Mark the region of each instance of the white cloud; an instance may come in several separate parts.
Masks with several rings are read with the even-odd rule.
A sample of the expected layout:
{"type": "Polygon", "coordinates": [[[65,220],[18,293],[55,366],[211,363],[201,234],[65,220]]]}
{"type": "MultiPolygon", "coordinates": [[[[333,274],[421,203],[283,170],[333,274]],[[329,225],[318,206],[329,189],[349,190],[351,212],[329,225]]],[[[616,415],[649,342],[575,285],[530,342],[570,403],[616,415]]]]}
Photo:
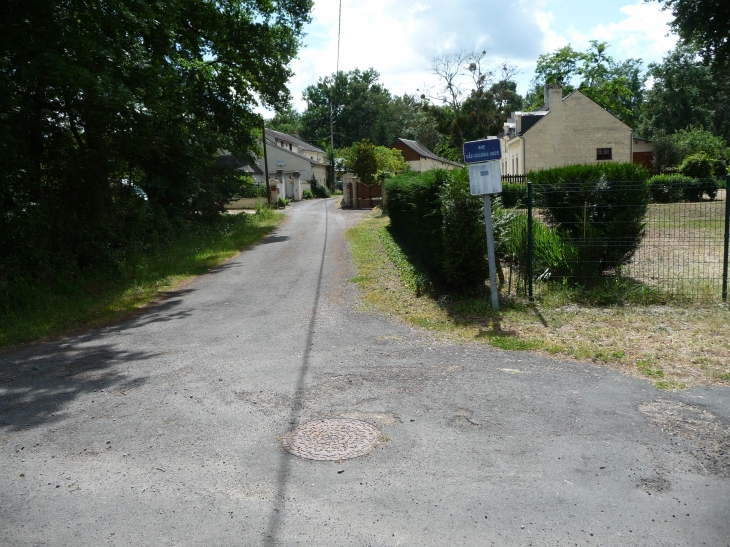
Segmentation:
{"type": "MultiPolygon", "coordinates": [[[[525,94],[539,54],[552,51],[569,43],[578,49],[585,49],[590,39],[607,41],[611,46],[609,53],[617,60],[640,56],[647,62],[658,61],[675,45],[676,38],[668,35],[671,14],[661,11],[659,3],[645,3],[640,0],[621,7],[621,0],[604,0],[617,3],[615,7],[606,6],[604,12],[619,14],[616,21],[595,24],[600,15],[592,15],[580,0],[520,0],[510,3],[457,0],[342,0],[342,26],[340,52],[340,70],[376,68],[381,74],[381,81],[393,94],[414,93],[431,79],[429,69],[432,57],[441,53],[461,49],[485,49],[494,61],[506,59],[522,68],[517,90],[525,94]],[[568,16],[573,26],[567,23],[568,16]]],[[[290,85],[295,107],[303,111],[302,89],[335,72],[337,58],[338,0],[315,0],[312,24],[308,26],[305,46],[292,66],[295,73],[290,85]]]]}

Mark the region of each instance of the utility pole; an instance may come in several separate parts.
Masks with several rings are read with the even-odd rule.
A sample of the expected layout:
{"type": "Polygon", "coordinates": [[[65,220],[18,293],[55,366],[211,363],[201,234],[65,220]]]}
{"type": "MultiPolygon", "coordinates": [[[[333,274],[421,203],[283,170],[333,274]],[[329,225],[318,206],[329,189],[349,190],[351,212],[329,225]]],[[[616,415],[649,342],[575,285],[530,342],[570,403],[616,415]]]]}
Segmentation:
{"type": "Polygon", "coordinates": [[[331,160],[332,180],[332,184],[330,190],[334,191],[336,185],[335,182],[336,175],[335,166],[335,153],[333,135],[333,112],[332,103],[330,99],[330,126],[331,132],[330,136],[331,146],[331,160]]]}
{"type": "Polygon", "coordinates": [[[271,191],[269,183],[269,178],[268,165],[267,152],[265,130],[265,121],[262,117],[262,139],[264,158],[264,167],[265,181],[267,196],[267,202],[270,207],[271,205],[271,191]]]}

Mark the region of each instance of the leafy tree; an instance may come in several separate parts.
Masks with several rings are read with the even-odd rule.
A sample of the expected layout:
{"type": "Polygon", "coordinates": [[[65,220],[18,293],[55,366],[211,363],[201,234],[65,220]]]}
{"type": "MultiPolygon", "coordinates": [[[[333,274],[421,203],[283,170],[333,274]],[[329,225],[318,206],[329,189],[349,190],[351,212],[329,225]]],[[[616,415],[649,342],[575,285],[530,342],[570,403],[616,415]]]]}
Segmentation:
{"type": "Polygon", "coordinates": [[[290,105],[287,105],[286,107],[279,110],[272,119],[267,121],[266,124],[267,128],[284,133],[289,134],[298,133],[301,129],[301,123],[302,115],[290,105]]]}
{"type": "Polygon", "coordinates": [[[730,41],[728,37],[728,30],[730,26],[730,4],[724,0],[664,0],[665,8],[670,9],[675,19],[672,23],[673,28],[679,35],[685,44],[692,45],[698,48],[707,64],[713,64],[718,70],[730,71],[730,41]]]}
{"type": "MultiPolygon", "coordinates": [[[[256,105],[283,106],[288,98],[286,83],[292,74],[288,65],[297,53],[304,24],[308,21],[312,1],[262,2],[231,0],[224,4],[202,0],[163,3],[116,0],[101,2],[39,0],[32,2],[8,2],[0,22],[0,259],[29,255],[25,248],[46,249],[47,256],[65,256],[66,264],[84,266],[118,243],[120,189],[135,185],[146,193],[151,207],[194,216],[216,214],[244,181],[232,170],[216,165],[217,151],[223,149],[250,160],[257,149],[259,120],[253,109],[256,105]],[[19,218],[28,220],[24,229],[19,218]]],[[[37,270],[41,261],[32,259],[27,267],[37,270]]]]}
{"type": "Polygon", "coordinates": [[[366,184],[373,184],[375,181],[375,175],[378,170],[378,162],[374,144],[366,138],[354,144],[350,152],[348,163],[355,174],[366,184]]]}
{"type": "Polygon", "coordinates": [[[723,137],[726,141],[730,139],[730,77],[714,71],[701,62],[697,48],[680,45],[667,55],[660,64],[650,64],[649,75],[653,80],[653,86],[646,94],[645,102],[642,106],[639,128],[639,133],[650,138],[662,131],[670,134],[690,126],[702,127],[715,135],[723,137]]]}
{"type": "Polygon", "coordinates": [[[400,173],[405,171],[409,168],[409,164],[405,160],[400,150],[383,146],[376,146],[374,150],[377,166],[377,171],[392,173],[400,173]]]}
{"type": "Polygon", "coordinates": [[[532,90],[528,95],[527,100],[533,109],[539,108],[544,102],[543,95],[544,86],[550,84],[559,84],[563,86],[563,97],[577,89],[613,114],[631,127],[636,127],[639,108],[643,99],[642,60],[630,59],[618,64],[606,52],[609,46],[604,42],[592,40],[587,51],[583,52],[576,51],[569,45],[558,49],[551,53],[540,55],[532,85],[532,90]],[[580,82],[575,86],[576,78],[580,82]]]}
{"type": "Polygon", "coordinates": [[[320,78],[317,84],[309,86],[303,91],[303,98],[307,103],[307,107],[301,118],[301,136],[311,142],[329,142],[330,128],[330,107],[332,111],[335,148],[346,147],[362,139],[367,138],[378,144],[389,145],[395,138],[388,115],[391,96],[388,90],[378,82],[379,74],[375,69],[371,68],[364,71],[358,69],[348,72],[341,72],[320,78]]]}

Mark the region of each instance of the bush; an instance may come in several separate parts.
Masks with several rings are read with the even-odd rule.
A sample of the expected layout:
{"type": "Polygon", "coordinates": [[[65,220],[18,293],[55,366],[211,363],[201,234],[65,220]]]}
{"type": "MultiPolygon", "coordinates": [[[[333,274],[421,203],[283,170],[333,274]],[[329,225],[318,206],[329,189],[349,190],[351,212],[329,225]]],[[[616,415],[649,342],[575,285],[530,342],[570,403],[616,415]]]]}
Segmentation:
{"type": "Polygon", "coordinates": [[[702,200],[702,196],[706,193],[710,199],[714,200],[716,196],[719,186],[718,181],[713,178],[709,178],[701,180],[692,177],[681,175],[657,175],[648,180],[648,185],[652,200],[657,203],[670,203],[683,201],[698,202],[702,200]]]}
{"type": "Polygon", "coordinates": [[[290,202],[290,200],[283,198],[280,197],[278,200],[277,205],[278,203],[278,207],[283,208],[287,206],[290,202]]]}
{"type": "Polygon", "coordinates": [[[680,174],[698,179],[704,179],[711,178],[714,173],[714,160],[711,158],[704,152],[698,152],[698,153],[687,156],[680,165],[678,170],[680,174]]]}
{"type": "Polygon", "coordinates": [[[407,251],[411,258],[415,260],[434,277],[442,279],[441,257],[443,253],[441,230],[443,220],[440,203],[440,188],[448,176],[448,172],[443,170],[434,170],[424,173],[405,173],[389,179],[385,182],[392,234],[407,251]]]}
{"type": "Polygon", "coordinates": [[[302,198],[305,199],[313,199],[314,197],[314,195],[311,190],[304,190],[303,193],[302,198]]]}
{"type": "Polygon", "coordinates": [[[506,182],[502,184],[502,190],[501,197],[503,206],[508,208],[517,207],[522,208],[526,207],[527,199],[527,184],[519,184],[506,182]]]}
{"type": "Polygon", "coordinates": [[[657,175],[648,180],[648,185],[652,201],[659,203],[670,203],[688,200],[692,194],[696,192],[697,180],[693,178],[682,175],[657,175]]]}
{"type": "Polygon", "coordinates": [[[330,194],[329,190],[324,186],[319,183],[317,179],[313,176],[310,182],[311,190],[313,197],[320,198],[329,198],[330,194]]]}
{"type": "Polygon", "coordinates": [[[442,248],[441,261],[443,279],[447,286],[458,288],[467,288],[483,283],[488,274],[486,235],[483,214],[483,201],[480,196],[471,196],[467,170],[454,170],[443,181],[439,190],[440,211],[442,220],[441,231],[442,248]]]}
{"type": "Polygon", "coordinates": [[[633,256],[645,233],[644,219],[647,211],[650,195],[646,181],[648,173],[642,167],[628,163],[612,163],[597,165],[575,165],[532,172],[528,176],[534,185],[536,206],[543,208],[548,223],[557,229],[564,241],[576,249],[576,260],[571,263],[570,275],[585,280],[627,263],[633,256]]]}

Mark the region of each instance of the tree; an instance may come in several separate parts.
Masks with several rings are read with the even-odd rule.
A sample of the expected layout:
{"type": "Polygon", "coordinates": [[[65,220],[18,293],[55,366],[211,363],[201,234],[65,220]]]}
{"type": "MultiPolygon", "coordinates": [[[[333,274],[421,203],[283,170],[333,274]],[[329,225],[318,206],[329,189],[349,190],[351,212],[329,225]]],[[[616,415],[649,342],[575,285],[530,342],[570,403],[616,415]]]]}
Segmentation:
{"type": "Polygon", "coordinates": [[[661,64],[649,64],[649,75],[653,80],[653,86],[645,95],[645,100],[641,110],[639,131],[643,136],[651,137],[662,131],[671,134],[689,126],[702,127],[715,135],[723,137],[726,141],[730,139],[730,77],[724,73],[714,71],[700,60],[698,49],[692,46],[679,45],[664,58],[661,64]]]}
{"type": "Polygon", "coordinates": [[[58,255],[74,245],[92,261],[95,254],[83,246],[106,245],[116,229],[119,199],[113,194],[125,180],[143,189],[151,203],[171,213],[194,215],[216,214],[243,182],[239,174],[216,165],[217,150],[226,149],[243,159],[251,159],[258,148],[260,120],[254,109],[258,104],[277,107],[288,103],[286,84],[292,73],[288,65],[297,53],[304,24],[309,20],[310,0],[271,3],[231,0],[223,4],[201,0],[178,2],[140,2],[136,0],[110,0],[103,2],[37,0],[33,3],[12,1],[6,4],[0,26],[0,201],[0,251],[4,256],[23,251],[11,237],[19,214],[31,207],[40,227],[34,235],[25,235],[23,245],[53,249],[58,255]]]}
{"type": "Polygon", "coordinates": [[[644,80],[641,69],[642,61],[638,59],[630,59],[618,64],[605,52],[610,45],[593,39],[587,51],[583,52],[576,51],[569,45],[560,48],[551,53],[540,55],[532,83],[532,90],[528,95],[527,100],[533,109],[539,108],[544,102],[543,95],[544,86],[550,84],[558,84],[563,86],[563,97],[577,89],[613,114],[631,127],[635,127],[643,95],[644,80]],[[574,84],[579,79],[578,86],[574,84]]]}
{"type": "Polygon", "coordinates": [[[730,26],[730,3],[724,0],[664,0],[665,9],[670,9],[674,18],[671,26],[679,35],[685,45],[691,45],[697,48],[703,57],[706,64],[713,64],[717,70],[730,71],[730,39],[728,39],[728,30],[730,26]]]}
{"type": "Polygon", "coordinates": [[[302,115],[290,105],[287,106],[277,111],[274,117],[266,122],[266,127],[273,130],[288,134],[298,133],[301,129],[301,123],[302,115]]]}
{"type": "Polygon", "coordinates": [[[358,69],[348,72],[341,72],[320,78],[317,84],[309,86],[303,91],[303,98],[307,103],[307,107],[301,118],[301,135],[307,141],[320,143],[329,142],[330,128],[330,107],[332,111],[335,148],[350,146],[365,137],[378,144],[391,144],[395,138],[388,115],[391,96],[387,89],[378,82],[379,74],[375,69],[371,68],[364,71],[358,69]]]}
{"type": "Polygon", "coordinates": [[[355,174],[366,184],[373,184],[375,181],[375,175],[378,169],[377,157],[375,150],[375,145],[367,139],[364,139],[353,145],[348,160],[348,164],[355,174]]]}

